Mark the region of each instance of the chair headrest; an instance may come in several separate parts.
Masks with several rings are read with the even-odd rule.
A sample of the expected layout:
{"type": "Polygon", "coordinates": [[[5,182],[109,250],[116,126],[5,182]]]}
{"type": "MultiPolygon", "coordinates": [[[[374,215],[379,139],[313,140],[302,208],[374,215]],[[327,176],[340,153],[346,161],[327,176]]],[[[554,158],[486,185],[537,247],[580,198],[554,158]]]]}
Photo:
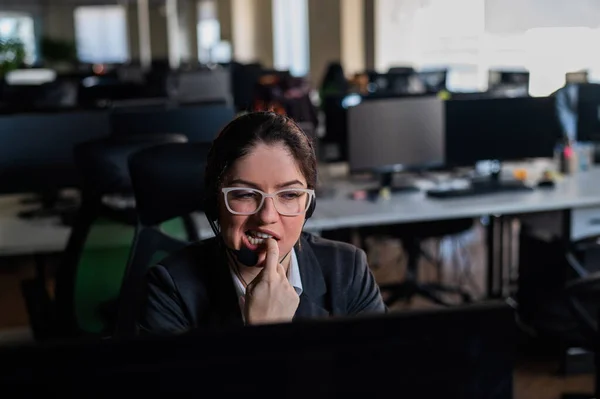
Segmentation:
{"type": "Polygon", "coordinates": [[[97,194],[132,193],[131,181],[128,168],[128,159],[131,154],[146,148],[167,143],[180,143],[188,141],[186,136],[178,134],[157,134],[155,135],[136,135],[114,136],[90,141],[77,145],[74,150],[75,161],[83,179],[84,190],[90,190],[97,194]]]}
{"type": "Polygon", "coordinates": [[[203,211],[204,191],[204,173],[206,161],[211,144],[201,143],[171,143],[145,149],[130,156],[129,161],[129,167],[139,220],[144,226],[155,226],[172,219],[195,212],[203,211]]]}

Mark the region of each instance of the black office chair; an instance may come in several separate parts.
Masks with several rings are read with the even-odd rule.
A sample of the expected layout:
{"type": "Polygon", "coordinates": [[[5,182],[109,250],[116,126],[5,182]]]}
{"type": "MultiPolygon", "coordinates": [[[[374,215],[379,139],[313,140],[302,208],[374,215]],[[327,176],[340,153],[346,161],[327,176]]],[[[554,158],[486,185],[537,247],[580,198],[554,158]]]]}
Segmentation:
{"type": "Polygon", "coordinates": [[[388,293],[385,303],[389,306],[400,300],[410,301],[414,296],[419,296],[440,305],[449,306],[450,304],[443,296],[447,294],[459,295],[463,302],[468,303],[472,301],[471,296],[467,291],[458,287],[451,287],[436,283],[418,283],[417,278],[419,261],[424,257],[437,266],[439,276],[441,271],[439,261],[425,251],[422,246],[423,241],[428,238],[435,238],[459,234],[473,227],[473,219],[460,219],[447,221],[424,222],[408,224],[361,228],[360,233],[363,238],[373,234],[389,236],[400,239],[402,244],[407,263],[405,279],[397,284],[381,285],[380,288],[383,294],[388,293]]]}
{"type": "MultiPolygon", "coordinates": [[[[550,236],[544,232],[540,234],[525,223],[521,228],[519,247],[519,287],[515,298],[517,302],[519,324],[523,333],[525,350],[537,347],[543,350],[543,354],[556,354],[559,365],[558,373],[563,375],[576,374],[591,372],[594,366],[593,353],[597,351],[598,335],[597,317],[600,306],[600,269],[597,264],[594,252],[598,251],[597,237],[591,237],[565,244],[560,236],[550,236]],[[572,347],[580,350],[571,351],[572,347]]],[[[591,393],[563,395],[564,399],[592,398],[591,393]]]]}
{"type": "MultiPolygon", "coordinates": [[[[35,338],[40,341],[50,339],[94,335],[80,323],[76,307],[81,298],[77,293],[82,293],[78,287],[83,281],[101,277],[95,276],[93,270],[82,270],[84,252],[94,225],[104,220],[121,225],[135,226],[137,217],[132,199],[131,183],[127,169],[127,160],[129,155],[144,148],[171,142],[186,142],[185,135],[166,135],[124,136],[115,136],[82,143],[74,148],[74,158],[82,177],[81,204],[75,218],[70,236],[59,266],[56,272],[54,301],[50,299],[50,295],[46,292],[46,278],[43,264],[38,265],[38,274],[35,279],[23,282],[23,293],[25,297],[35,338]],[[105,200],[118,195],[123,206],[105,200]]],[[[95,308],[94,314],[89,319],[101,318],[105,333],[114,329],[116,307],[114,300],[101,304],[97,309],[92,303],[89,308],[95,308]]],[[[101,259],[95,260],[97,264],[85,263],[88,269],[102,264],[101,259]]],[[[117,264],[114,278],[119,279],[117,264]]],[[[100,237],[100,240],[109,240],[113,237],[100,237]]]]}
{"type": "MultiPolygon", "coordinates": [[[[600,310],[600,272],[587,273],[584,267],[572,252],[567,252],[566,257],[567,263],[573,272],[580,276],[572,279],[566,284],[565,291],[565,296],[567,304],[574,318],[578,323],[581,340],[579,343],[581,347],[595,353],[596,359],[598,356],[598,345],[600,341],[598,322],[598,318],[600,310]]],[[[563,395],[563,399],[594,399],[596,396],[590,393],[568,394],[563,395]]]]}
{"type": "Polygon", "coordinates": [[[131,156],[129,165],[137,208],[138,220],[134,243],[119,297],[119,310],[116,336],[127,336],[136,334],[135,320],[142,293],[144,277],[149,268],[171,253],[189,244],[189,242],[174,238],[162,231],[159,226],[169,220],[202,211],[204,171],[210,145],[199,143],[188,143],[184,144],[169,144],[148,149],[131,156]]]}

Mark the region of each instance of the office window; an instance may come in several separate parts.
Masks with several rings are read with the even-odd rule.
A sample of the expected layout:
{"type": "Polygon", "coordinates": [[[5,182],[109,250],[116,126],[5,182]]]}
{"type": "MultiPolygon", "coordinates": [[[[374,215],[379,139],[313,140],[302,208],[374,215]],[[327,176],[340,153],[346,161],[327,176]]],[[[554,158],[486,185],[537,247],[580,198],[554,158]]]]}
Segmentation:
{"type": "Polygon", "coordinates": [[[528,30],[524,36],[524,40],[527,44],[529,56],[527,60],[527,65],[531,75],[530,80],[530,93],[535,96],[547,96],[565,84],[565,73],[593,69],[600,66],[598,56],[594,50],[597,44],[598,30],[585,27],[559,27],[557,28],[539,28],[528,30]]]}
{"type": "Polygon", "coordinates": [[[16,13],[0,13],[0,40],[18,40],[24,45],[26,56],[25,63],[30,64],[34,63],[36,59],[36,42],[34,28],[34,22],[32,17],[26,14],[16,13]]]}
{"type": "Polygon", "coordinates": [[[88,6],[78,7],[75,11],[75,23],[77,54],[80,61],[90,63],[122,63],[129,60],[129,53],[126,10],[123,6],[114,5],[116,6],[88,6]]]}
{"type": "Polygon", "coordinates": [[[309,49],[308,4],[307,0],[272,0],[273,12],[274,61],[275,69],[289,70],[292,75],[297,76],[304,76],[308,74],[309,70],[309,49]]]}
{"type": "Polygon", "coordinates": [[[490,69],[525,70],[530,72],[530,94],[534,96],[547,96],[565,84],[565,73],[585,70],[589,72],[590,80],[597,83],[600,79],[600,53],[594,50],[600,38],[600,27],[595,16],[600,15],[600,3],[590,2],[587,8],[567,7],[562,3],[541,6],[541,2],[510,0],[376,0],[376,68],[385,72],[390,66],[409,65],[418,69],[432,67],[447,67],[450,71],[448,82],[449,90],[456,91],[486,90],[488,86],[488,73],[490,69]]]}
{"type": "Polygon", "coordinates": [[[451,74],[449,85],[453,91],[471,91],[484,89],[486,72],[480,65],[481,38],[485,30],[485,4],[483,0],[405,0],[401,1],[391,0],[376,0],[376,45],[376,68],[383,72],[394,66],[411,66],[417,69],[424,69],[432,67],[447,67],[451,74]]]}
{"type": "Polygon", "coordinates": [[[213,0],[203,0],[198,3],[198,21],[197,26],[198,58],[201,63],[225,63],[230,62],[232,58],[231,51],[231,44],[226,41],[222,41],[220,36],[221,28],[217,12],[217,3],[213,0]]]}

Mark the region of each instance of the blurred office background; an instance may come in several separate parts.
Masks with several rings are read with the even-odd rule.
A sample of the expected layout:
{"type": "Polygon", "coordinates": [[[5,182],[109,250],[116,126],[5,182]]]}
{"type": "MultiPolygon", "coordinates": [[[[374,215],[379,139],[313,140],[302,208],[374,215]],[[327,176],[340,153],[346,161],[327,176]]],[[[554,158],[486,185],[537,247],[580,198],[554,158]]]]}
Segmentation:
{"type": "MultiPolygon", "coordinates": [[[[307,225],[309,231],[362,246],[392,311],[449,306],[465,301],[507,300],[518,309],[521,352],[515,375],[515,398],[556,397],[567,391],[593,392],[594,369],[589,340],[580,337],[578,320],[563,303],[567,285],[596,271],[600,192],[585,191],[600,183],[596,142],[600,140],[600,52],[600,3],[590,0],[63,0],[0,0],[0,341],[9,345],[24,340],[43,340],[51,336],[101,335],[115,327],[115,305],[133,262],[132,244],[141,226],[126,161],[133,152],[164,143],[209,144],[221,128],[238,113],[269,108],[293,116],[315,142],[320,163],[317,214],[307,225]],[[427,291],[444,292],[424,285],[434,283],[456,288],[457,297],[414,295],[409,302],[394,284],[408,281],[427,291]]],[[[210,237],[201,209],[189,209],[195,216],[174,221],[159,220],[164,231],[185,240],[210,237]]]]}

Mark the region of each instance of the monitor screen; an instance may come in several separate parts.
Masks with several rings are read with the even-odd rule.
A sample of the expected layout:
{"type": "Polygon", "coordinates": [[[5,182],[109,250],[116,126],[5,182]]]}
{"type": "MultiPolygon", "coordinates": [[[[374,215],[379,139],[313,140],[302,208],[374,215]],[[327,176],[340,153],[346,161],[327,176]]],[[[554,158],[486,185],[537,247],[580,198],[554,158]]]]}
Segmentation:
{"type": "Polygon", "coordinates": [[[547,96],[542,98],[497,98],[470,100],[451,100],[446,102],[446,161],[449,166],[469,166],[483,160],[519,160],[531,158],[551,158],[561,133],[555,109],[555,99],[547,96]]]}
{"type": "Polygon", "coordinates": [[[43,113],[28,113],[0,116],[0,179],[3,183],[0,187],[0,193],[24,193],[52,191],[64,188],[81,187],[80,175],[75,166],[73,155],[74,146],[78,143],[109,136],[108,114],[104,111],[75,111],[71,112],[43,113]]]}
{"type": "Polygon", "coordinates": [[[574,102],[578,105],[575,114],[575,118],[577,118],[577,139],[580,141],[600,141],[600,84],[581,84],[577,86],[577,97],[574,102]]]}
{"type": "Polygon", "coordinates": [[[348,137],[350,169],[354,171],[395,171],[421,169],[438,166],[444,164],[444,102],[436,97],[414,97],[412,98],[380,99],[363,102],[348,110],[348,137]]]}
{"type": "Polygon", "coordinates": [[[381,398],[397,391],[400,397],[416,398],[508,399],[513,397],[513,379],[517,333],[514,312],[507,304],[484,304],[423,311],[396,312],[378,317],[361,317],[345,320],[326,320],[246,327],[207,329],[168,338],[116,342],[109,340],[76,344],[50,344],[40,347],[5,348],[0,351],[2,359],[0,379],[4,392],[19,392],[19,397],[29,397],[43,390],[64,397],[81,397],[82,392],[93,392],[96,398],[114,398],[116,392],[155,397],[157,392],[166,392],[167,396],[218,397],[244,396],[265,398],[340,398],[350,397],[381,398]],[[242,350],[234,343],[253,343],[242,350]]]}
{"type": "Polygon", "coordinates": [[[126,108],[113,111],[110,116],[112,135],[172,133],[185,135],[190,142],[212,142],[221,129],[235,117],[235,111],[233,105],[221,104],[198,104],[194,105],[172,107],[160,106],[136,107],[130,110],[126,108]]]}

